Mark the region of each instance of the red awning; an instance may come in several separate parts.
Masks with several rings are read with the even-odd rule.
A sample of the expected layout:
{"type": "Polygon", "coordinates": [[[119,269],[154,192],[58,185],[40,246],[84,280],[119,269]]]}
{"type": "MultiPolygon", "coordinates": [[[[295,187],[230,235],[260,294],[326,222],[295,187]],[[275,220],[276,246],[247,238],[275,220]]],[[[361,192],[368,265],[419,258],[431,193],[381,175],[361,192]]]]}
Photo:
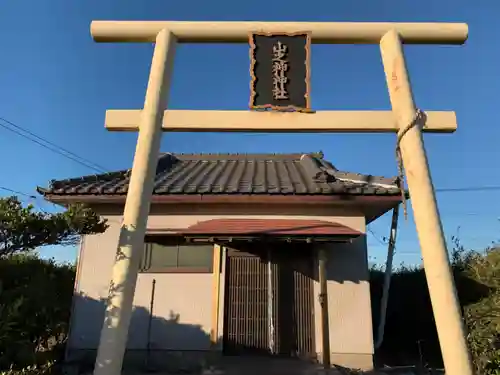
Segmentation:
{"type": "Polygon", "coordinates": [[[328,236],[359,237],[362,233],[346,226],[338,223],[319,220],[271,219],[211,219],[213,220],[202,221],[187,228],[178,230],[179,234],[186,235],[216,235],[233,236],[237,235],[254,236],[328,236]]]}

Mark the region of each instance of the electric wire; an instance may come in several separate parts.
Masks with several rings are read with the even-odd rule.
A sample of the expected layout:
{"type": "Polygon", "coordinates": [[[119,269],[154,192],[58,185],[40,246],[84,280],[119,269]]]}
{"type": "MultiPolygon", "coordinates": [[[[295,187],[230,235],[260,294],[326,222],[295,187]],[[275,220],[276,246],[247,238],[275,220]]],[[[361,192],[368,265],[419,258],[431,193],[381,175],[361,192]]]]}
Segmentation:
{"type": "Polygon", "coordinates": [[[0,126],[7,130],[33,142],[34,143],[51,151],[69,159],[81,165],[100,173],[107,173],[108,169],[77,154],[42,137],[37,135],[21,126],[14,123],[0,116],[0,120],[5,123],[0,122],[0,126]]]}

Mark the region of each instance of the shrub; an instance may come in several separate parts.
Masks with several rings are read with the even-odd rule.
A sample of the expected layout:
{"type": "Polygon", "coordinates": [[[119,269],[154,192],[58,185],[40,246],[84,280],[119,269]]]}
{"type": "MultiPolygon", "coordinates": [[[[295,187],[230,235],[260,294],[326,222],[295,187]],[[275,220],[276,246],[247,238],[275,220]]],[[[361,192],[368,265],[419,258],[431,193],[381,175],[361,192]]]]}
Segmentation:
{"type": "Polygon", "coordinates": [[[489,295],[476,302],[465,306],[464,313],[468,331],[468,340],[477,373],[481,375],[500,375],[500,249],[488,249],[483,255],[477,254],[470,259],[466,272],[469,277],[486,286],[489,290],[489,295]]]}
{"type": "MultiPolygon", "coordinates": [[[[452,254],[452,268],[467,330],[467,337],[477,375],[500,375],[500,248],[493,248],[481,253],[465,250],[457,238],[453,238],[454,250],[452,254]]],[[[415,365],[437,367],[442,367],[442,359],[424,272],[422,268],[410,268],[402,266],[394,272],[391,284],[383,346],[376,353],[376,360],[379,365],[415,365]]],[[[374,326],[375,330],[379,320],[379,304],[382,292],[383,272],[379,269],[371,269],[371,279],[372,305],[374,326]]]]}
{"type": "Polygon", "coordinates": [[[0,371],[0,375],[49,375],[53,373],[54,366],[54,362],[47,362],[46,364],[38,366],[36,365],[32,365],[19,369],[9,368],[8,370],[0,371]]]}
{"type": "Polygon", "coordinates": [[[0,369],[19,369],[30,365],[47,363],[46,361],[60,357],[67,332],[75,277],[74,267],[67,265],[59,265],[50,260],[43,260],[29,254],[20,254],[5,258],[0,258],[0,369]]]}

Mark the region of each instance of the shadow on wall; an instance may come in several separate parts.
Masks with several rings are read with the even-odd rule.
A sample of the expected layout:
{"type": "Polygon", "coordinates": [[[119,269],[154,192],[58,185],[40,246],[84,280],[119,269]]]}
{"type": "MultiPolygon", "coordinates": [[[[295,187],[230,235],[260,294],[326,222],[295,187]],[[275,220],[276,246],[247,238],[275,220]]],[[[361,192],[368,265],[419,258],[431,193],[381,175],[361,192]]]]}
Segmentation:
{"type": "Polygon", "coordinates": [[[357,238],[353,239],[352,242],[344,243],[334,244],[335,248],[333,260],[328,262],[328,279],[333,280],[341,284],[348,282],[357,284],[360,283],[369,283],[368,250],[367,239],[365,233],[357,238]]]}
{"type": "MultiPolygon", "coordinates": [[[[180,315],[171,310],[169,317],[159,317],[154,315],[154,303],[152,315],[150,309],[143,307],[135,307],[132,314],[129,330],[126,350],[123,367],[130,370],[165,371],[197,371],[198,368],[210,366],[211,362],[211,354],[210,349],[219,344],[212,345],[209,334],[201,326],[182,323],[180,315]]],[[[73,311],[66,353],[66,361],[70,364],[78,365],[81,371],[86,372],[91,371],[95,364],[96,354],[105,315],[106,305],[106,299],[98,300],[79,294],[74,297],[73,311]]],[[[116,306],[112,314],[118,313],[116,306]]],[[[110,319],[104,324],[110,324],[110,319]]]]}
{"type": "Polygon", "coordinates": [[[329,255],[329,258],[326,265],[327,269],[327,280],[341,284],[348,283],[352,283],[356,284],[369,282],[369,270],[366,239],[366,235],[362,235],[346,243],[338,242],[328,244],[267,242],[251,243],[232,242],[228,248],[261,257],[263,262],[267,262],[267,250],[272,248],[273,252],[272,256],[274,261],[279,261],[282,268],[290,267],[295,271],[313,279],[314,281],[319,282],[318,268],[318,264],[317,260],[319,247],[324,247],[329,255]]]}
{"type": "MultiPolygon", "coordinates": [[[[339,284],[350,283],[358,284],[363,283],[368,283],[369,279],[369,272],[366,236],[364,234],[359,237],[345,243],[339,242],[318,246],[325,246],[329,255],[326,266],[327,268],[327,280],[335,282],[339,284]]],[[[314,279],[319,282],[318,268],[316,266],[315,271],[314,279]]]]}

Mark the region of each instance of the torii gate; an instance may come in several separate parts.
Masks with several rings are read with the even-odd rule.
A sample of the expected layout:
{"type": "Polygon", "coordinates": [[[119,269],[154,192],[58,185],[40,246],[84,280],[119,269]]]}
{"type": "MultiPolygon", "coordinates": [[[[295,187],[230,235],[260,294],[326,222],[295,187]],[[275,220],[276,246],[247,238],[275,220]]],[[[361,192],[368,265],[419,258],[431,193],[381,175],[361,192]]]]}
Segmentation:
{"type": "Polygon", "coordinates": [[[94,375],[120,375],[133,304],[133,299],[146,228],[162,131],[223,132],[251,131],[266,132],[393,132],[399,135],[402,160],[404,165],[437,329],[446,372],[451,375],[472,375],[473,373],[457,297],[421,132],[452,132],[456,130],[456,121],[454,112],[428,112],[426,124],[415,124],[417,114],[405,61],[402,44],[464,44],[468,35],[468,25],[460,23],[364,23],[254,22],[188,22],[166,21],[92,21],[91,34],[96,42],[133,42],[156,43],[143,110],[111,110],[106,112],[106,127],[113,131],[139,131],[139,133],[124,212],[116,259],[113,269],[108,304],[94,371],[94,375]],[[306,30],[310,33],[312,42],[323,44],[380,44],[382,58],[392,107],[392,111],[325,111],[312,114],[238,111],[166,111],[167,101],[176,43],[248,43],[250,32],[291,33],[306,30]]]}

